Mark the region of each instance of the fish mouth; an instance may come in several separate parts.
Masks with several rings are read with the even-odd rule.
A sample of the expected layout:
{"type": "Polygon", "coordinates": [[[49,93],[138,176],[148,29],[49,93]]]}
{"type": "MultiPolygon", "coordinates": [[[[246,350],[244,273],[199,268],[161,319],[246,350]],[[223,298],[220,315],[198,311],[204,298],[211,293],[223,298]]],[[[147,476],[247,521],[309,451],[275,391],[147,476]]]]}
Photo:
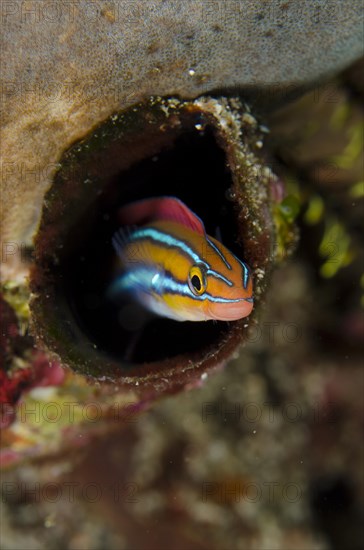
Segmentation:
{"type": "Polygon", "coordinates": [[[210,314],[213,319],[221,321],[236,321],[245,317],[249,316],[252,311],[254,303],[254,299],[251,297],[249,298],[243,298],[238,301],[231,304],[221,303],[223,304],[210,304],[208,308],[210,314]]]}

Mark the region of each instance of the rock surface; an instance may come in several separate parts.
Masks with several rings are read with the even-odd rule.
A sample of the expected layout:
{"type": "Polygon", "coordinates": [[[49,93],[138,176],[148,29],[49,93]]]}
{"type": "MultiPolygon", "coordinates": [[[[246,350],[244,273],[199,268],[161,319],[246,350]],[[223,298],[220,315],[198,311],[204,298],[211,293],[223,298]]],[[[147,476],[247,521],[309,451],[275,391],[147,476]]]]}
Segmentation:
{"type": "Polygon", "coordinates": [[[296,87],[327,76],[341,69],[360,56],[362,49],[361,2],[355,1],[344,4],[338,0],[274,1],[259,3],[248,0],[223,2],[191,1],[181,3],[173,1],[79,2],[4,2],[1,7],[3,24],[2,149],[3,162],[2,197],[5,205],[2,228],[5,241],[30,243],[39,220],[44,193],[48,187],[62,152],[115,110],[122,109],[151,95],[174,95],[190,98],[219,89],[224,91],[249,87],[267,88],[280,86],[296,87]]]}

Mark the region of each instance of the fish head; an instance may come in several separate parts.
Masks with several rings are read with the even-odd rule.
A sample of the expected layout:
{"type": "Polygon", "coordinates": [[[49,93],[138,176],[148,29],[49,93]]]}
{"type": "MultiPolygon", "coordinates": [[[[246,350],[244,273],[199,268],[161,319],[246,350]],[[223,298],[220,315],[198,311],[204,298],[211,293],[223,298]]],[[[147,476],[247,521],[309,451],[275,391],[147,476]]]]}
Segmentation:
{"type": "Polygon", "coordinates": [[[207,249],[209,253],[204,258],[205,262],[208,266],[206,270],[206,301],[205,305],[206,313],[210,319],[226,321],[234,321],[248,316],[251,312],[253,308],[253,283],[252,274],[247,264],[239,259],[221,243],[211,237],[207,236],[207,249]]]}
{"type": "Polygon", "coordinates": [[[211,237],[184,233],[182,243],[186,243],[183,254],[178,253],[170,254],[168,260],[168,276],[171,280],[165,288],[169,287],[172,291],[162,297],[179,320],[190,320],[194,321],[213,320],[233,321],[248,316],[253,308],[253,284],[251,272],[246,264],[241,261],[222,244],[211,237]]]}

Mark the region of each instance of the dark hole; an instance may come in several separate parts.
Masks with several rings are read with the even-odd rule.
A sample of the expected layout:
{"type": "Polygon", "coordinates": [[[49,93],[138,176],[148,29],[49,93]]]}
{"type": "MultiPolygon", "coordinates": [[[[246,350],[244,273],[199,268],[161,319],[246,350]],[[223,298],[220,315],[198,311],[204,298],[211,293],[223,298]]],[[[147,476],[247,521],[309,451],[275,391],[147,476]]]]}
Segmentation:
{"type": "MultiPolygon", "coordinates": [[[[233,205],[226,197],[232,184],[223,150],[218,146],[211,130],[207,127],[204,132],[189,131],[176,139],[173,148],[161,152],[157,155],[141,161],[125,171],[112,178],[82,222],[84,237],[81,245],[74,249],[61,266],[62,286],[78,324],[98,349],[118,360],[127,360],[133,363],[153,362],[181,354],[194,352],[215,345],[227,331],[229,324],[225,322],[178,322],[148,315],[134,302],[126,302],[117,306],[104,298],[112,278],[113,266],[116,256],[111,242],[112,236],[118,228],[116,216],[120,206],[142,198],[167,195],[177,197],[185,203],[203,220],[208,234],[215,236],[219,227],[223,242],[240,256],[241,252],[236,242],[236,228],[234,224],[233,205]]],[[[200,289],[200,281],[194,277],[193,284],[200,289]]]]}

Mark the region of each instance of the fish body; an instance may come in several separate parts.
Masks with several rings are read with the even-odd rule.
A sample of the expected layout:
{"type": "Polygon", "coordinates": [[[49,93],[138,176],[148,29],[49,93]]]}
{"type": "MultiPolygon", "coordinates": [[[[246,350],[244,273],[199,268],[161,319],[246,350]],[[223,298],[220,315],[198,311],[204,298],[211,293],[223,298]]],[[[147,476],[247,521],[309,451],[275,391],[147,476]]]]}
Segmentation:
{"type": "Polygon", "coordinates": [[[250,314],[253,307],[253,289],[251,273],[247,265],[241,261],[216,239],[207,235],[200,219],[180,201],[173,197],[163,197],[136,202],[124,207],[121,218],[129,222],[128,226],[122,228],[113,236],[113,244],[121,262],[122,271],[115,279],[110,288],[111,294],[115,296],[131,293],[147,309],[161,316],[180,321],[224,320],[229,321],[239,319],[250,314]],[[136,227],[135,222],[149,220],[136,227]]]}

